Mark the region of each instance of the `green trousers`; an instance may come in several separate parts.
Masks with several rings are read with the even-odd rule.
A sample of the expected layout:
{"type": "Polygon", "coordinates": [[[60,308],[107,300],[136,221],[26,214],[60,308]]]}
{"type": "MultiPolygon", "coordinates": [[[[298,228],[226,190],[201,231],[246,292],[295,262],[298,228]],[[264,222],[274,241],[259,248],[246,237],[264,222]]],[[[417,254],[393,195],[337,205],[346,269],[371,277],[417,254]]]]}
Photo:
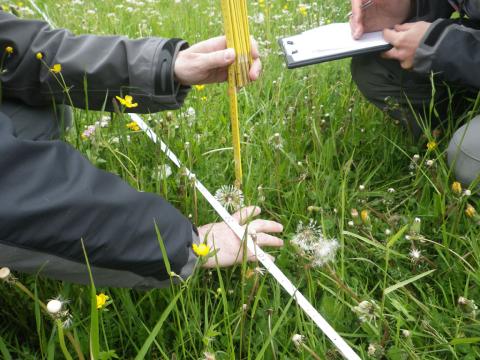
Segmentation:
{"type": "MultiPolygon", "coordinates": [[[[478,90],[446,84],[438,80],[409,71],[403,70],[397,61],[383,59],[377,55],[369,55],[353,58],[351,65],[352,77],[362,94],[372,103],[383,111],[387,112],[391,117],[400,121],[415,137],[419,137],[423,132],[424,125],[435,127],[450,116],[457,117],[464,113],[468,108],[472,98],[476,98],[478,90]],[[431,114],[429,109],[432,99],[435,104],[436,114],[431,114]]],[[[480,132],[480,116],[477,116],[457,130],[450,142],[447,153],[449,163],[454,169],[456,179],[466,185],[472,183],[480,174],[480,143],[478,139],[480,132]]]]}

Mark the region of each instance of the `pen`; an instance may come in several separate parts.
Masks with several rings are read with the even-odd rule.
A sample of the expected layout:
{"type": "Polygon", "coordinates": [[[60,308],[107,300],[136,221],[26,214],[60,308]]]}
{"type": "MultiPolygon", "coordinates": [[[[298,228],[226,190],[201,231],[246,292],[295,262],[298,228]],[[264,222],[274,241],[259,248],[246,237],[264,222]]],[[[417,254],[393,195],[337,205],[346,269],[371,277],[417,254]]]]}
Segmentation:
{"type": "MultiPolygon", "coordinates": [[[[369,7],[373,5],[374,5],[374,0],[368,0],[361,5],[361,10],[367,9],[369,7]]],[[[348,18],[352,16],[352,12],[349,12],[346,17],[348,18]]]]}

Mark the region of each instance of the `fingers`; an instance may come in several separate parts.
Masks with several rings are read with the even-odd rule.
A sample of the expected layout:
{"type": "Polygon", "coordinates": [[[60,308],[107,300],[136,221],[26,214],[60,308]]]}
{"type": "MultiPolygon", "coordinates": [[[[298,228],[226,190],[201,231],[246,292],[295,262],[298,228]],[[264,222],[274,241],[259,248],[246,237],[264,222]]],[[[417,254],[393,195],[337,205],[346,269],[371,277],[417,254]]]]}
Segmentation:
{"type": "MultiPolygon", "coordinates": [[[[249,253],[247,260],[250,262],[255,262],[259,261],[259,260],[256,255],[250,254],[249,253]]],[[[269,254],[265,254],[269,260],[273,262],[275,261],[275,257],[269,254]]]]}
{"type": "Polygon", "coordinates": [[[410,30],[414,25],[414,23],[405,23],[403,24],[399,24],[394,26],[394,30],[398,32],[401,32],[410,30]]]}
{"type": "Polygon", "coordinates": [[[381,54],[382,58],[387,59],[389,59],[400,60],[401,56],[401,51],[396,48],[394,48],[390,50],[381,54]]]}
{"type": "Polygon", "coordinates": [[[258,79],[260,76],[262,68],[262,64],[260,59],[258,58],[254,60],[250,69],[249,74],[250,80],[254,81],[258,79]]]}
{"type": "Polygon", "coordinates": [[[398,41],[400,36],[399,32],[389,29],[385,29],[383,32],[383,36],[385,41],[386,41],[395,47],[396,46],[398,45],[398,41]]]}
{"type": "Polygon", "coordinates": [[[352,31],[352,35],[354,39],[358,39],[362,36],[364,31],[363,22],[363,15],[362,8],[363,0],[353,0],[351,1],[352,7],[352,14],[350,18],[350,23],[352,31]]]}
{"type": "Polygon", "coordinates": [[[246,223],[250,218],[257,216],[261,213],[261,209],[259,207],[255,206],[250,206],[241,209],[232,215],[232,217],[242,225],[246,223]]]}
{"type": "Polygon", "coordinates": [[[208,53],[222,50],[226,49],[227,45],[225,36],[220,36],[212,38],[200,42],[191,46],[188,50],[189,50],[196,53],[208,53]]]}
{"type": "Polygon", "coordinates": [[[283,240],[277,237],[267,234],[263,233],[259,233],[261,234],[257,234],[254,238],[256,239],[257,246],[258,245],[262,247],[264,246],[273,247],[282,247],[284,244],[283,240]]]}
{"type": "Polygon", "coordinates": [[[221,50],[208,53],[201,55],[198,59],[199,63],[199,67],[206,71],[220,68],[224,68],[231,64],[235,61],[235,50],[230,48],[221,50]]]}
{"type": "Polygon", "coordinates": [[[265,232],[266,233],[279,233],[283,231],[283,225],[274,221],[265,220],[259,219],[257,219],[248,224],[248,230],[250,231],[254,230],[258,233],[256,234],[265,232]]]}

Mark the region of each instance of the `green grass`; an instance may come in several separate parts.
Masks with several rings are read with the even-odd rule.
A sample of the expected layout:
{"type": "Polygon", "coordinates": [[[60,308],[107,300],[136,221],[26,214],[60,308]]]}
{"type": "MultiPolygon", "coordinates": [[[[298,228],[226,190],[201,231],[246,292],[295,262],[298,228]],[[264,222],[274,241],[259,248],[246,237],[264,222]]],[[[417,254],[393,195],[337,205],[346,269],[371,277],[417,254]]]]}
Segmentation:
{"type": "MultiPolygon", "coordinates": [[[[261,79],[240,93],[245,202],[262,206],[264,216],[284,223],[285,248],[273,251],[277,264],[365,360],[369,343],[382,344],[388,359],[480,359],[480,321],[465,315],[457,304],[460,295],[480,302],[480,250],[478,225],[464,214],[465,203],[478,204],[475,188],[470,199],[456,197],[451,190],[453,180],[444,155],[452,129],[438,139],[439,149],[427,151],[424,141],[415,142],[383,113],[365,102],[352,82],[347,60],[286,71],[275,39],[329,21],[343,21],[349,2],[336,0],[303,1],[312,5],[305,18],[297,10],[300,1],[265,1],[266,8],[250,1],[250,14],[265,13],[264,23],[251,22],[251,30],[260,43],[265,71],[261,79]],[[312,268],[289,243],[299,222],[311,219],[320,223],[326,236],[339,239],[341,246],[334,263],[322,268],[312,268]],[[374,300],[378,306],[377,316],[370,322],[361,323],[352,308],[364,300],[374,300]],[[372,225],[348,225],[352,208],[369,211],[372,225]],[[421,218],[421,241],[410,233],[415,216],[421,218]],[[412,246],[422,251],[422,260],[415,264],[408,256],[412,246]],[[271,140],[276,132],[282,137],[282,149],[275,149],[271,140]],[[410,169],[412,155],[420,154],[419,165],[410,169]],[[432,168],[425,165],[429,159],[436,161],[432,168]],[[410,330],[410,337],[403,336],[402,330],[410,330]]],[[[91,307],[91,288],[20,275],[20,279],[34,294],[34,298],[44,301],[59,296],[70,301],[67,306],[74,320],[70,331],[87,357],[92,343],[98,343],[104,359],[115,353],[120,359],[202,359],[204,352],[214,353],[217,359],[313,359],[305,348],[297,350],[290,339],[294,333],[303,334],[307,346],[324,359],[340,358],[330,343],[269,275],[247,277],[240,267],[227,270],[199,271],[186,282],[167,289],[142,292],[114,289],[96,289],[107,293],[112,300],[108,308],[97,315],[91,307]]],[[[83,5],[48,0],[38,2],[57,25],[79,33],[124,34],[133,37],[148,36],[183,37],[191,43],[222,33],[219,1],[162,1],[138,3],[82,0],[83,5]]],[[[225,85],[210,85],[203,91],[193,90],[182,110],[146,117],[157,133],[211,191],[235,180],[229,128],[227,91],[225,85]],[[195,118],[185,115],[189,106],[195,109],[195,118]]],[[[170,163],[144,134],[130,132],[125,126],[127,120],[117,118],[110,126],[97,132],[95,142],[81,140],[74,128],[67,139],[99,167],[118,174],[137,189],[161,194],[187,215],[196,216],[192,187],[179,171],[164,181],[158,175],[157,166],[170,163]]],[[[0,352],[2,358],[41,359],[63,358],[55,323],[42,314],[37,303],[9,284],[0,284],[0,352]]],[[[101,113],[75,111],[75,120],[79,129],[100,119],[101,113]]],[[[205,200],[199,198],[198,215],[201,223],[219,220],[205,200]]],[[[65,345],[72,356],[76,353],[68,340],[65,345]]]]}

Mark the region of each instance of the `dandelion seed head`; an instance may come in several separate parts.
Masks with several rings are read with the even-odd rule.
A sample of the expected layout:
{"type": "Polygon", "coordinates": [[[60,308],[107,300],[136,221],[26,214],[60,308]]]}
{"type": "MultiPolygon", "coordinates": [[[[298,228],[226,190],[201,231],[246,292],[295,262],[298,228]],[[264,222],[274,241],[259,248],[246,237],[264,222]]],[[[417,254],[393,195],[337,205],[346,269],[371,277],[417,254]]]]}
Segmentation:
{"type": "Polygon", "coordinates": [[[8,267],[4,267],[0,269],[0,280],[5,281],[6,281],[10,278],[11,274],[11,272],[9,268],[8,267]]]}
{"type": "Polygon", "coordinates": [[[420,261],[420,260],[422,256],[421,251],[415,248],[412,248],[409,253],[410,258],[412,262],[416,263],[416,262],[420,261]]]}
{"type": "Polygon", "coordinates": [[[58,299],[51,299],[47,304],[47,311],[52,315],[56,315],[60,313],[62,311],[63,307],[63,302],[58,299]]]}
{"type": "Polygon", "coordinates": [[[216,200],[220,202],[227,210],[236,211],[240,209],[240,208],[244,206],[244,196],[242,191],[238,188],[234,186],[230,185],[223,185],[216,191],[215,196],[216,200]]]}

